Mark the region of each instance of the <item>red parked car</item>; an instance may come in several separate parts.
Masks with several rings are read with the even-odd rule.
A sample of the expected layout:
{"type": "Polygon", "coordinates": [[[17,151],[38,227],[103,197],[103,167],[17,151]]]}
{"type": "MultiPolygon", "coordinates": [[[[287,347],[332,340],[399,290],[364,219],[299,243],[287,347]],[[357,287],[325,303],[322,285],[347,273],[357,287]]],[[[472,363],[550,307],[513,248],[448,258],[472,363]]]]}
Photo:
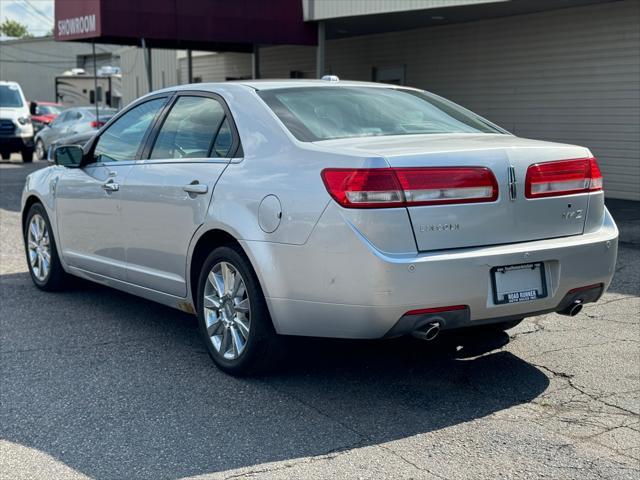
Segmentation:
{"type": "Polygon", "coordinates": [[[37,131],[46,125],[50,124],[60,113],[64,108],[62,104],[50,102],[32,102],[32,112],[31,119],[34,127],[34,131],[37,131]]]}

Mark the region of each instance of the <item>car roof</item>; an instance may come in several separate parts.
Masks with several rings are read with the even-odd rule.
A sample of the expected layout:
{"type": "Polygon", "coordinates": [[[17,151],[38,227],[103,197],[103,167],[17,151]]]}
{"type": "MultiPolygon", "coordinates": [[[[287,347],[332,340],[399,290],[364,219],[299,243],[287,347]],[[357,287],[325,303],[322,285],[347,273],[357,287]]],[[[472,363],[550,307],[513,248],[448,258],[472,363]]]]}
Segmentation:
{"type": "MultiPolygon", "coordinates": [[[[64,110],[65,111],[75,111],[73,110],[87,112],[96,114],[95,113],[95,106],[80,106],[76,107],[71,107],[64,110]]],[[[117,109],[110,107],[99,107],[98,110],[99,113],[116,113],[117,109]]]]}
{"type": "Polygon", "coordinates": [[[346,80],[331,81],[327,80],[309,79],[265,79],[263,80],[236,80],[223,82],[209,83],[200,83],[181,85],[167,88],[153,92],[152,94],[167,92],[186,90],[191,90],[210,91],[215,92],[219,90],[227,90],[231,88],[250,88],[257,91],[290,88],[327,87],[335,88],[356,86],[361,87],[384,88],[400,88],[405,89],[418,90],[411,87],[373,82],[369,82],[346,80]]]}
{"type": "Polygon", "coordinates": [[[281,80],[275,79],[265,79],[263,80],[254,80],[234,81],[228,83],[240,83],[256,90],[264,90],[288,88],[319,87],[335,87],[335,88],[352,86],[381,88],[398,87],[397,85],[393,85],[380,83],[348,80],[336,80],[332,81],[328,80],[310,79],[297,79],[291,80],[285,79],[281,80]]]}

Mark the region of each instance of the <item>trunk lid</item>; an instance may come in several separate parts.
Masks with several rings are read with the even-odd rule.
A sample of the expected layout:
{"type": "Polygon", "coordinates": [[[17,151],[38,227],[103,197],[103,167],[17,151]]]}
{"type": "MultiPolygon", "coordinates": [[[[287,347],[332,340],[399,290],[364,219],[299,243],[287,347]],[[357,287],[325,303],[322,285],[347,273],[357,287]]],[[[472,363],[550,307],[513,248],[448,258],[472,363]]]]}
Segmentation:
{"type": "Polygon", "coordinates": [[[496,202],[415,206],[407,207],[418,249],[422,251],[511,243],[582,234],[590,195],[586,193],[531,199],[525,198],[525,179],[528,167],[534,163],[590,157],[588,149],[576,146],[518,138],[510,135],[476,134],[447,134],[443,135],[416,135],[332,140],[317,142],[317,145],[361,156],[383,156],[391,167],[487,167],[494,173],[500,193],[496,202]]]}

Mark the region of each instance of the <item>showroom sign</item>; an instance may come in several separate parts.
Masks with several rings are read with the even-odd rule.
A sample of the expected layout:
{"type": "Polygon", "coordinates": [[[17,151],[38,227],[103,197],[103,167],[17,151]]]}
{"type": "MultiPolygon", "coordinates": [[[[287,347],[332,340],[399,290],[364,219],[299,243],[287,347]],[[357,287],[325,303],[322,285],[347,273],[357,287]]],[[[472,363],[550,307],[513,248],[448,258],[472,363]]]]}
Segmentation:
{"type": "Polygon", "coordinates": [[[96,14],[59,20],[57,21],[57,32],[60,37],[79,34],[94,33],[96,32],[96,14]]]}
{"type": "Polygon", "coordinates": [[[71,0],[55,0],[55,39],[59,41],[93,41],[107,44],[140,45],[143,37],[147,46],[155,48],[210,50],[252,52],[255,44],[284,45],[315,45],[317,41],[317,26],[303,21],[303,6],[301,0],[71,0]]]}
{"type": "Polygon", "coordinates": [[[101,0],[95,0],[71,1],[65,0],[55,2],[55,40],[71,40],[92,39],[100,36],[102,32],[101,0]]]}

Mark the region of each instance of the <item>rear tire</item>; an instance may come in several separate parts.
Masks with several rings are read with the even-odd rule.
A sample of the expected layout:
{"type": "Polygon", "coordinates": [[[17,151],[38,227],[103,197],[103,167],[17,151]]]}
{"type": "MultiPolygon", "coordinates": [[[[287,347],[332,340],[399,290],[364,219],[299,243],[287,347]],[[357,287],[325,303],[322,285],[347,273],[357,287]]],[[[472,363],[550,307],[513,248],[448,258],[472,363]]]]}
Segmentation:
{"type": "Polygon", "coordinates": [[[199,278],[197,294],[197,313],[201,334],[209,354],[218,367],[226,373],[237,376],[261,373],[272,369],[284,353],[284,339],[275,332],[258,279],[249,261],[240,247],[233,245],[217,247],[205,260],[199,278]]]}
{"type": "Polygon", "coordinates": [[[64,287],[67,277],[60,261],[50,223],[44,207],[40,203],[36,203],[31,206],[25,222],[23,235],[28,266],[32,280],[37,287],[45,291],[58,291],[64,287]]]}
{"type": "Polygon", "coordinates": [[[9,160],[10,160],[11,154],[11,152],[9,151],[1,151],[0,154],[1,158],[6,161],[9,160]]]}
{"type": "Polygon", "coordinates": [[[21,154],[23,163],[31,163],[33,160],[34,152],[32,148],[28,148],[30,149],[25,149],[21,151],[21,154]]]}

